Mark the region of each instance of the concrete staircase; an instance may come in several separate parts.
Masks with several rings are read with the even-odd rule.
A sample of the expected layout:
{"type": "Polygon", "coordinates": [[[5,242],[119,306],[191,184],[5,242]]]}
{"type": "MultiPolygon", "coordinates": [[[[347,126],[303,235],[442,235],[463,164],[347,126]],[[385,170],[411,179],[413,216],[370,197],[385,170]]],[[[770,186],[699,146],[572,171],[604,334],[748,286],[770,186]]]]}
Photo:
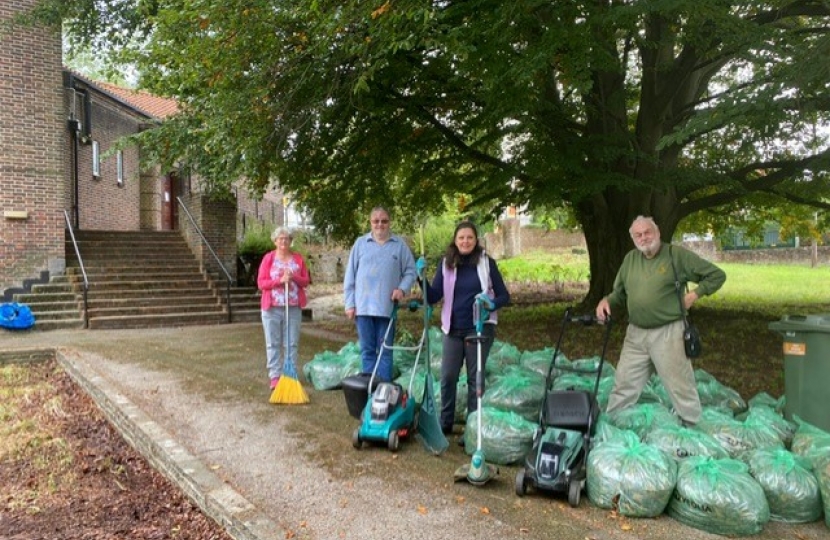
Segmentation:
{"type": "MultiPolygon", "coordinates": [[[[90,329],[145,328],[229,323],[226,299],[227,281],[211,277],[201,270],[200,264],[178,232],[133,231],[127,232],[99,231],[77,231],[75,234],[88,279],[88,320],[90,329]]],[[[16,295],[15,300],[30,305],[36,318],[35,329],[83,328],[83,276],[71,241],[67,236],[66,251],[66,275],[54,277],[46,285],[34,285],[30,294],[16,295]]],[[[231,322],[251,322],[260,320],[259,297],[255,289],[232,286],[231,291],[231,322]]]]}

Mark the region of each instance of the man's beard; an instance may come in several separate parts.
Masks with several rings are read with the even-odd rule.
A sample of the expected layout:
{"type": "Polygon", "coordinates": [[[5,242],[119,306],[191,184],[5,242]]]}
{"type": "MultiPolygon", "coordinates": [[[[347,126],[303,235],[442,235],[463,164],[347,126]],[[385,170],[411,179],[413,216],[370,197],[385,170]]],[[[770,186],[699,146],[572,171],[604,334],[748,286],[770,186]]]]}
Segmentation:
{"type": "Polygon", "coordinates": [[[637,249],[643,253],[647,258],[651,258],[655,256],[659,250],[661,244],[660,237],[656,238],[650,243],[644,246],[637,245],[637,249]]]}

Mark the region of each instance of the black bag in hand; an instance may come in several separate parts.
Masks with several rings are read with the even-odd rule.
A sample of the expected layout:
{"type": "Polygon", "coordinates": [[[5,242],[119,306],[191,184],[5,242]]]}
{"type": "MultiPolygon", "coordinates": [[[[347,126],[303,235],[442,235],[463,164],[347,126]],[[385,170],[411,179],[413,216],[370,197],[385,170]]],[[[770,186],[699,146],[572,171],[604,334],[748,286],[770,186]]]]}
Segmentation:
{"type": "Polygon", "coordinates": [[[696,358],[700,356],[702,352],[702,345],[699,331],[694,325],[687,320],[685,326],[683,336],[684,345],[685,349],[685,353],[688,358],[696,358]]]}

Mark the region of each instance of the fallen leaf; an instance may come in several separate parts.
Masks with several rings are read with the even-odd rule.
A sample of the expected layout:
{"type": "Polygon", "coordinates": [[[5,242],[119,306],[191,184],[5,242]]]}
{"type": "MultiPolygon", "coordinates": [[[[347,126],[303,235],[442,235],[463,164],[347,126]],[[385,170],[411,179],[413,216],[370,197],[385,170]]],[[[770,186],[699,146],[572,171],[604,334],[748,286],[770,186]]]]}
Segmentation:
{"type": "Polygon", "coordinates": [[[632,530],[633,526],[632,528],[631,524],[626,522],[621,524],[620,529],[624,531],[628,531],[632,530]]]}
{"type": "Polygon", "coordinates": [[[456,501],[459,505],[460,504],[464,503],[466,499],[465,498],[464,496],[456,496],[456,501]]]}
{"type": "Polygon", "coordinates": [[[304,520],[299,523],[300,527],[305,528],[307,527],[307,521],[304,520]]]}
{"type": "Polygon", "coordinates": [[[519,530],[519,532],[524,533],[528,533],[530,532],[529,528],[524,527],[520,527],[519,530]]]}
{"type": "Polygon", "coordinates": [[[288,529],[285,533],[284,538],[288,540],[289,540],[295,537],[296,535],[293,531],[289,530],[288,529]]]}
{"type": "Polygon", "coordinates": [[[221,465],[211,465],[210,469],[213,470],[217,470],[221,468],[221,465]]]}
{"type": "Polygon", "coordinates": [[[490,514],[490,512],[489,508],[485,507],[481,507],[480,510],[481,513],[484,514],[490,514]]]}
{"type": "Polygon", "coordinates": [[[424,506],[422,505],[418,505],[417,509],[418,513],[422,515],[426,515],[428,513],[428,509],[424,506]]]}
{"type": "Polygon", "coordinates": [[[372,12],[371,15],[372,19],[375,19],[386,12],[390,9],[390,2],[387,0],[387,2],[383,4],[383,5],[372,12]]]}

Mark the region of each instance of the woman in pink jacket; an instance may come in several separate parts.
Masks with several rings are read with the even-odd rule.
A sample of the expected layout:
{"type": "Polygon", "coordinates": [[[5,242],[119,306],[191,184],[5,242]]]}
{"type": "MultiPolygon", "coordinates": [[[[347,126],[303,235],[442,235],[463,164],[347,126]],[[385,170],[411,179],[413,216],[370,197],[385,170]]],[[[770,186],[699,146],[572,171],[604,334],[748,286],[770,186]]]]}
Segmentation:
{"type": "Polygon", "coordinates": [[[286,360],[290,359],[296,367],[302,315],[302,308],[306,306],[307,300],[305,289],[310,283],[310,275],[302,255],[291,250],[292,235],[286,227],[277,227],[271,236],[276,249],[265,254],[259,267],[257,285],[262,294],[261,299],[261,313],[266,345],[266,365],[270,381],[270,389],[274,390],[279,380],[286,360]],[[284,350],[288,358],[283,355],[284,350]],[[286,346],[286,335],[288,342],[286,346]]]}

